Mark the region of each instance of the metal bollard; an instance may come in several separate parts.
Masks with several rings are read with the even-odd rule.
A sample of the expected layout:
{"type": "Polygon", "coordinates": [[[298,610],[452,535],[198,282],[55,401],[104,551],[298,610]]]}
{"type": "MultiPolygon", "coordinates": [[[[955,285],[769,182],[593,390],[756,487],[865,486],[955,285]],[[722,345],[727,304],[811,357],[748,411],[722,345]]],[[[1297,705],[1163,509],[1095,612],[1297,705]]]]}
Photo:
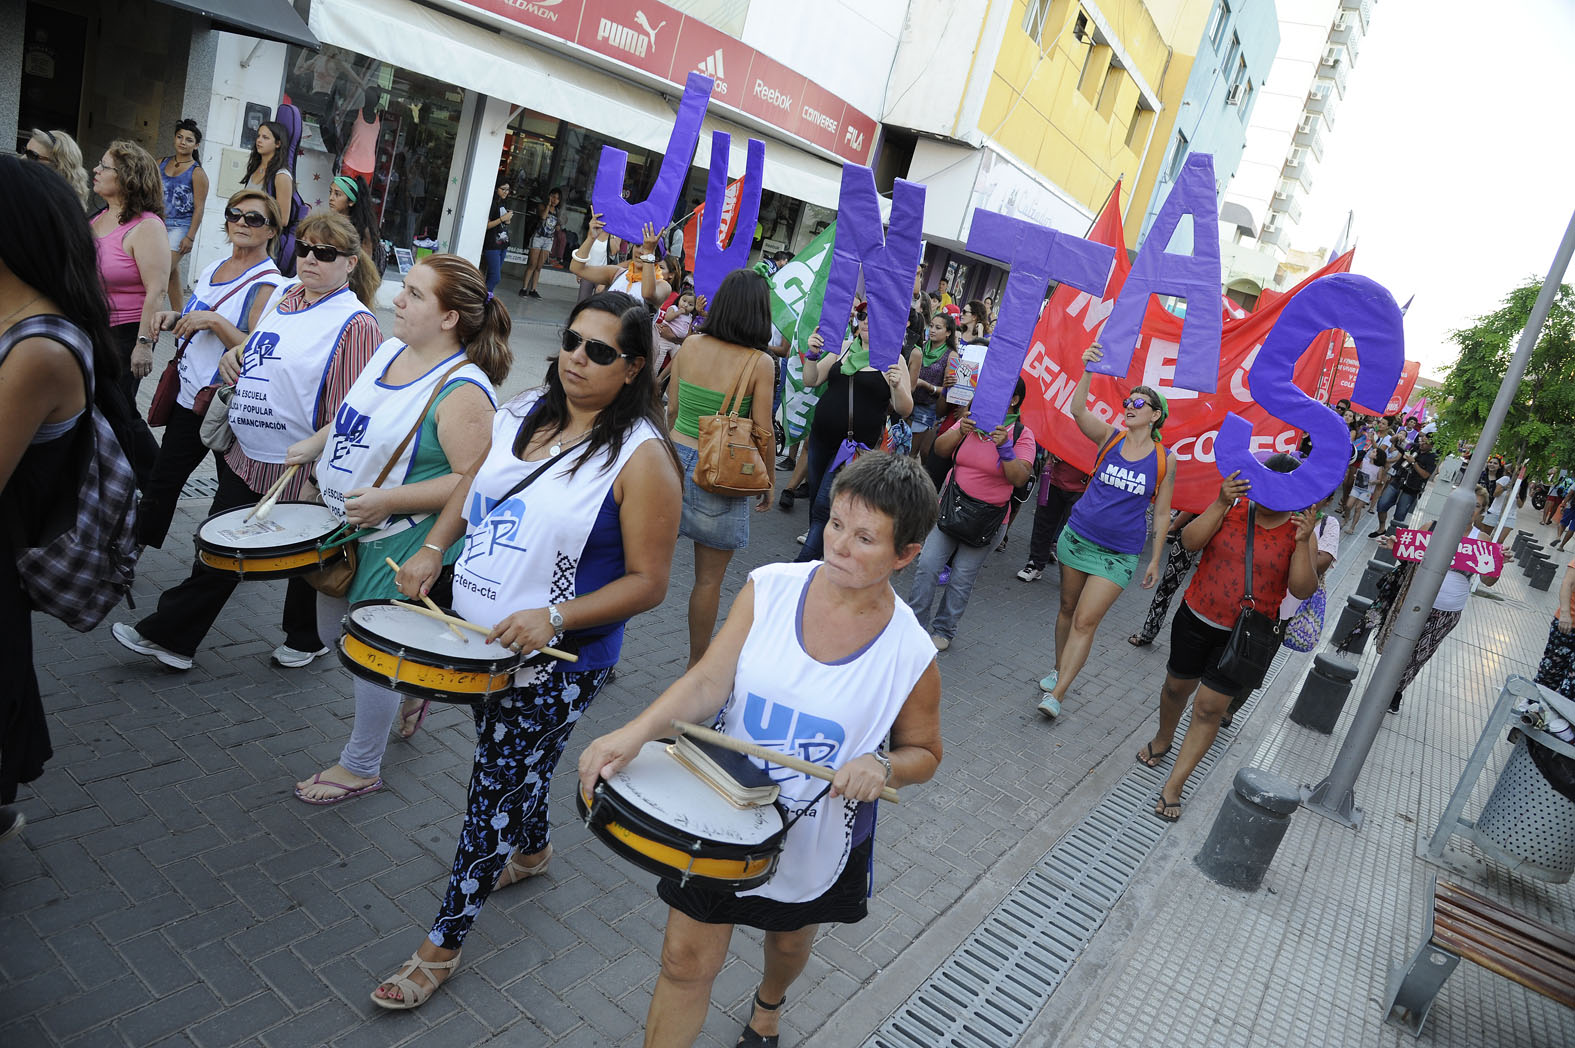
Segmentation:
{"type": "Polygon", "coordinates": [[[1335,628],[1334,638],[1337,650],[1354,654],[1358,654],[1363,650],[1370,630],[1362,628],[1348,643],[1345,638],[1364,624],[1365,613],[1372,606],[1373,600],[1356,594],[1351,594],[1347,599],[1347,604],[1342,610],[1335,628]]]}
{"type": "Polygon", "coordinates": [[[1300,791],[1295,783],[1269,771],[1246,766],[1236,773],[1232,790],[1225,798],[1207,839],[1193,860],[1204,874],[1223,886],[1254,892],[1261,884],[1289,825],[1289,819],[1300,804],[1300,791]]]}
{"type": "Polygon", "coordinates": [[[1331,734],[1341,714],[1359,667],[1356,657],[1338,651],[1321,652],[1316,655],[1313,668],[1307,676],[1289,715],[1292,722],[1325,735],[1331,734]]]}
{"type": "Polygon", "coordinates": [[[1372,559],[1383,563],[1391,567],[1399,562],[1391,549],[1380,547],[1374,551],[1372,559]]]}
{"type": "Polygon", "coordinates": [[[1531,588],[1541,591],[1548,591],[1557,573],[1556,565],[1549,561],[1545,561],[1531,572],[1530,583],[1531,588]]]}
{"type": "Polygon", "coordinates": [[[1362,597],[1373,598],[1377,596],[1377,588],[1380,580],[1393,569],[1393,563],[1383,561],[1375,557],[1369,560],[1358,587],[1355,592],[1362,597]]]}

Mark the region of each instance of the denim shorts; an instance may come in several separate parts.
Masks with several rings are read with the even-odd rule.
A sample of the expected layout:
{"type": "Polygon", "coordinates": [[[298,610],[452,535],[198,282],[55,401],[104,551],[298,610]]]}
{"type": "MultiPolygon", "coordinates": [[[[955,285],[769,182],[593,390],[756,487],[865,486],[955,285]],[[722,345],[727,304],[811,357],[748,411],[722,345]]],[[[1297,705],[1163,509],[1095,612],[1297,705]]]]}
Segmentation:
{"type": "Polygon", "coordinates": [[[909,425],[913,433],[917,434],[935,428],[937,416],[934,403],[926,404],[920,404],[916,402],[908,419],[909,425]]]}
{"type": "Polygon", "coordinates": [[[184,224],[177,224],[166,222],[166,227],[169,247],[172,252],[179,251],[181,242],[191,229],[189,218],[184,224]]]}
{"type": "Polygon", "coordinates": [[[746,547],[749,541],[750,519],[749,497],[720,495],[703,489],[694,480],[693,476],[698,457],[698,449],[674,443],[683,469],[683,498],[680,535],[702,545],[719,550],[738,550],[746,547]]]}

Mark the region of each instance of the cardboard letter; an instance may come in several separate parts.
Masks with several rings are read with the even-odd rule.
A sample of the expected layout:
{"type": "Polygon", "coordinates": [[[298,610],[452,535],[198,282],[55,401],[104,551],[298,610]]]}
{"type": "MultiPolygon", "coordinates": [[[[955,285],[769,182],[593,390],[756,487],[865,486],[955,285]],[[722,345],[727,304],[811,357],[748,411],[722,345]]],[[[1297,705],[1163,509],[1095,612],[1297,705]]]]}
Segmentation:
{"type": "Polygon", "coordinates": [[[622,195],[628,157],[627,151],[610,146],[602,147],[592,191],[592,209],[601,214],[608,233],[637,245],[641,243],[645,223],[660,232],[671,219],[695,152],[714,81],[700,72],[691,72],[688,77],[658,176],[646,200],[637,204],[624,200],[622,195]]]}
{"type": "Polygon", "coordinates": [[[968,251],[1007,263],[1010,269],[1000,308],[999,320],[992,333],[987,357],[969,411],[980,431],[990,432],[1004,420],[1052,279],[1097,296],[1103,295],[1110,275],[1115,249],[1023,220],[975,208],[968,243],[968,251]]]}
{"type": "Polygon", "coordinates": [[[1294,385],[1292,377],[1296,362],[1324,330],[1342,327],[1355,341],[1359,368],[1351,400],[1371,409],[1382,410],[1399,380],[1404,358],[1402,316],[1392,296],[1372,279],[1344,272],[1320,278],[1291,298],[1267,336],[1246,379],[1254,401],[1271,414],[1306,431],[1312,438],[1312,452],[1295,471],[1282,475],[1258,463],[1251,453],[1252,425],[1232,411],[1221,424],[1216,445],[1217,464],[1222,476],[1238,470],[1251,484],[1249,498],[1271,511],[1305,510],[1330,494],[1342,482],[1351,453],[1349,431],[1342,418],[1294,385]]]}
{"type": "Polygon", "coordinates": [[[1139,340],[1141,325],[1151,294],[1183,296],[1188,306],[1171,386],[1202,392],[1216,391],[1222,322],[1219,300],[1221,276],[1216,191],[1211,154],[1195,153],[1187,157],[1180,174],[1141,247],[1118,300],[1100,336],[1104,359],[1089,366],[1091,371],[1124,378],[1139,340]],[[1194,252],[1189,256],[1170,253],[1167,248],[1183,214],[1192,215],[1194,252]]]}
{"type": "Polygon", "coordinates": [[[832,263],[818,328],[828,352],[840,347],[852,307],[858,277],[862,267],[868,304],[871,365],[882,371],[902,358],[914,279],[921,262],[925,186],[898,178],[894,184],[889,226],[883,238],[878,198],[871,168],[846,163],[843,168],[832,263]]]}
{"type": "Polygon", "coordinates": [[[721,132],[712,132],[711,165],[708,175],[706,204],[701,217],[696,250],[694,276],[696,293],[711,301],[724,277],[732,270],[746,267],[758,218],[763,185],[764,142],[753,138],[748,139],[745,175],[739,189],[731,243],[724,248],[718,241],[727,192],[731,135],[721,132]]]}

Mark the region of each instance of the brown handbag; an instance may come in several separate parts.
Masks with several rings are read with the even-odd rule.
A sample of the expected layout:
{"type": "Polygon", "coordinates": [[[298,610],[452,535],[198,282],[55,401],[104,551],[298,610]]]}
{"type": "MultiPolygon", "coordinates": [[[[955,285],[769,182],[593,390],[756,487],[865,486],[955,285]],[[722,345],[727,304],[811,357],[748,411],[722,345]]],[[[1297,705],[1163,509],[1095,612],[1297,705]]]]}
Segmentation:
{"type": "MultiPolygon", "coordinates": [[[[317,571],[303,576],[304,581],[315,590],[331,597],[342,598],[348,593],[356,572],[358,563],[357,541],[344,543],[344,557],[317,571]]],[[[400,457],[419,431],[438,397],[452,375],[468,363],[468,358],[455,365],[439,379],[415,424],[395,449],[372,486],[381,487],[400,457]]]]}
{"type": "Polygon", "coordinates": [[[755,361],[751,353],[724,399],[717,414],[699,417],[698,422],[698,457],[693,476],[695,483],[705,491],[735,497],[755,495],[772,490],[773,472],[760,450],[763,440],[775,442],[770,431],[763,434],[751,416],[740,416],[737,411],[755,361]]]}

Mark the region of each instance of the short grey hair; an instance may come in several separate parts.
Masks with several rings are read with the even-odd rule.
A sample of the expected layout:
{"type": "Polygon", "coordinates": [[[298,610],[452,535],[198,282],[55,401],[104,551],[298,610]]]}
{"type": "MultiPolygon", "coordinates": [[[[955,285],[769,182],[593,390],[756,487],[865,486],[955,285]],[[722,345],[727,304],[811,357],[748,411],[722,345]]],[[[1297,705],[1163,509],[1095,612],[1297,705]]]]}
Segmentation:
{"type": "Polygon", "coordinates": [[[938,495],[932,479],[918,461],[906,455],[894,455],[882,452],[868,452],[839,471],[832,489],[832,499],[844,494],[889,517],[893,525],[893,542],[895,551],[900,554],[910,545],[923,542],[935,524],[938,512],[938,495]]]}

